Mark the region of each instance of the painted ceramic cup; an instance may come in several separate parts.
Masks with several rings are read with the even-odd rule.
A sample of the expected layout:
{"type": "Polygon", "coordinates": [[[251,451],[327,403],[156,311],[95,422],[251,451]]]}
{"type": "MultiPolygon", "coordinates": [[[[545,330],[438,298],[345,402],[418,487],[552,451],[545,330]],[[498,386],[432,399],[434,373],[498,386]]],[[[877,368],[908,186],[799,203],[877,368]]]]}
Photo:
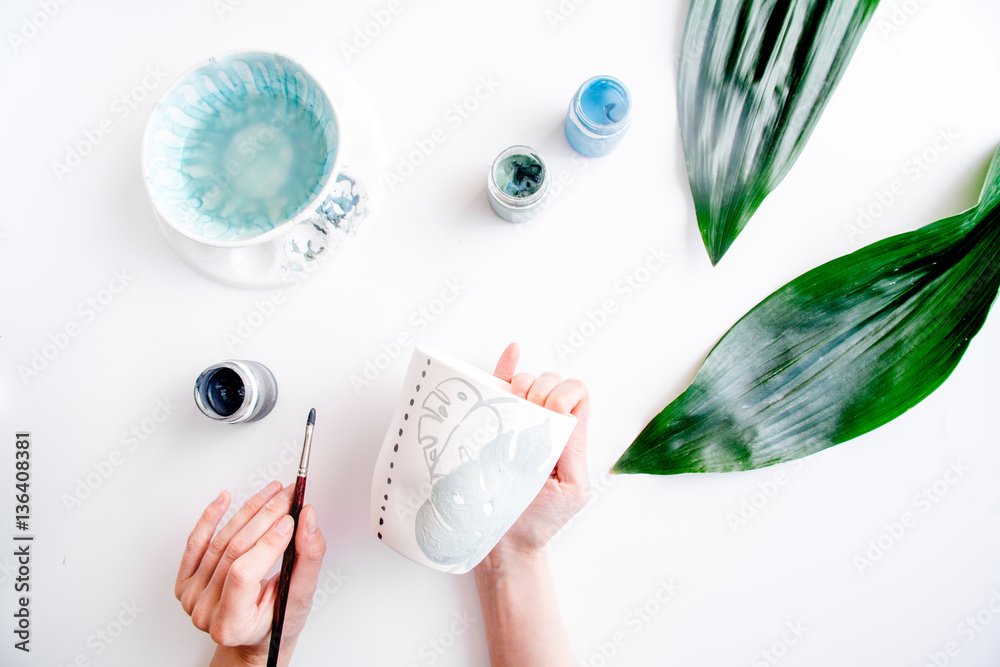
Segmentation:
{"type": "Polygon", "coordinates": [[[551,473],[576,424],[575,417],[558,414],[511,394],[509,384],[487,373],[449,357],[419,347],[414,350],[405,378],[403,394],[378,458],[372,484],[372,530],[381,541],[413,561],[435,569],[458,574],[469,571],[485,557],[536,496],[551,473]]]}
{"type": "Polygon", "coordinates": [[[198,269],[223,281],[246,286],[267,286],[285,282],[353,233],[366,213],[367,196],[354,178],[339,167],[341,130],[333,103],[322,84],[297,62],[281,54],[262,51],[240,51],[216,56],[193,67],[178,79],[154,108],[145,133],[142,161],[145,182],[161,227],[175,248],[198,269]]]}

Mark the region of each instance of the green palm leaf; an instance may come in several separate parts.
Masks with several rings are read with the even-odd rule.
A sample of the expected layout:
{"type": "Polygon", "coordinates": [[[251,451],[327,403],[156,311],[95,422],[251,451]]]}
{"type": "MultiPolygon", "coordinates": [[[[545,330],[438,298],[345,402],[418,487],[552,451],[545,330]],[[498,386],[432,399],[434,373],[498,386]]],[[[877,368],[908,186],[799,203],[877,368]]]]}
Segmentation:
{"type": "Polygon", "coordinates": [[[683,37],[678,84],[679,121],[699,227],[712,263],[716,265],[765,198],[779,184],[800,154],[848,63],[879,0],[692,0],[683,37]]]}
{"type": "Polygon", "coordinates": [[[774,292],[733,326],[711,352],[688,389],[656,416],[614,466],[614,472],[667,474],[748,470],[793,460],[854,438],[889,422],[925,398],[948,377],[983,324],[1000,288],[1000,149],[993,158],[979,204],[964,213],[876,243],[814,269],[774,292]]]}

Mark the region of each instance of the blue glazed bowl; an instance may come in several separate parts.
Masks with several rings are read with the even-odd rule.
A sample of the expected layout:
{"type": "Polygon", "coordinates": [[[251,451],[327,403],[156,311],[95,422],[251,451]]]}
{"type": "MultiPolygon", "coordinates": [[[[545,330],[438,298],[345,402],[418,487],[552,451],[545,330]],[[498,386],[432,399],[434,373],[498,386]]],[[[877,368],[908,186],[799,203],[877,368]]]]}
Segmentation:
{"type": "Polygon", "coordinates": [[[148,192],[162,221],[187,238],[210,246],[239,247],[261,243],[279,236],[296,224],[314,217],[337,179],[338,123],[331,99],[320,83],[295,61],[281,54],[253,50],[223,54],[208,59],[182,74],[154,108],[144,138],[142,163],[148,192]]]}

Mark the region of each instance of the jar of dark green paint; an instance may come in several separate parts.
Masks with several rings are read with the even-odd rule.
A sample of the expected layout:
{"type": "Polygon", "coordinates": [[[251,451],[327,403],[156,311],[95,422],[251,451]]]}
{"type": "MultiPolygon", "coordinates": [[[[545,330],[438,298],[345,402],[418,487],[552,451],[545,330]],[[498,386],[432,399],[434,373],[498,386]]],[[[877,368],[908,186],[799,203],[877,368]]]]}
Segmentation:
{"type": "Polygon", "coordinates": [[[539,154],[528,146],[516,145],[501,152],[493,162],[488,173],[487,184],[487,194],[491,206],[498,216],[510,222],[524,222],[534,217],[543,205],[549,189],[549,176],[544,161],[539,154]]]}

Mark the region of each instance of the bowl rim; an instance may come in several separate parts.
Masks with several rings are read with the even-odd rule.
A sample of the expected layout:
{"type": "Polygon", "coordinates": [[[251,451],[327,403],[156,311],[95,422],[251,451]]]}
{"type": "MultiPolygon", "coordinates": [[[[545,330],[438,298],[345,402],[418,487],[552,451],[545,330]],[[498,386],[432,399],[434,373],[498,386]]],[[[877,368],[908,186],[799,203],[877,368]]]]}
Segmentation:
{"type": "Polygon", "coordinates": [[[256,246],[285,235],[300,222],[314,216],[316,206],[325,199],[336,184],[341,165],[341,140],[340,113],[334,98],[322,78],[315,73],[317,68],[308,67],[308,61],[287,55],[284,51],[260,47],[244,47],[213,54],[193,64],[175,78],[153,107],[145,123],[140,155],[140,168],[147,195],[157,216],[168,226],[183,236],[203,245],[222,248],[239,248],[256,246]],[[155,196],[148,165],[150,138],[152,124],[168,95],[191,74],[216,59],[237,56],[241,54],[265,54],[293,63],[309,76],[322,94],[331,108],[336,135],[336,145],[331,166],[325,176],[325,181],[320,189],[297,214],[263,233],[249,238],[232,241],[210,239],[193,233],[176,223],[163,209],[155,196]]]}

